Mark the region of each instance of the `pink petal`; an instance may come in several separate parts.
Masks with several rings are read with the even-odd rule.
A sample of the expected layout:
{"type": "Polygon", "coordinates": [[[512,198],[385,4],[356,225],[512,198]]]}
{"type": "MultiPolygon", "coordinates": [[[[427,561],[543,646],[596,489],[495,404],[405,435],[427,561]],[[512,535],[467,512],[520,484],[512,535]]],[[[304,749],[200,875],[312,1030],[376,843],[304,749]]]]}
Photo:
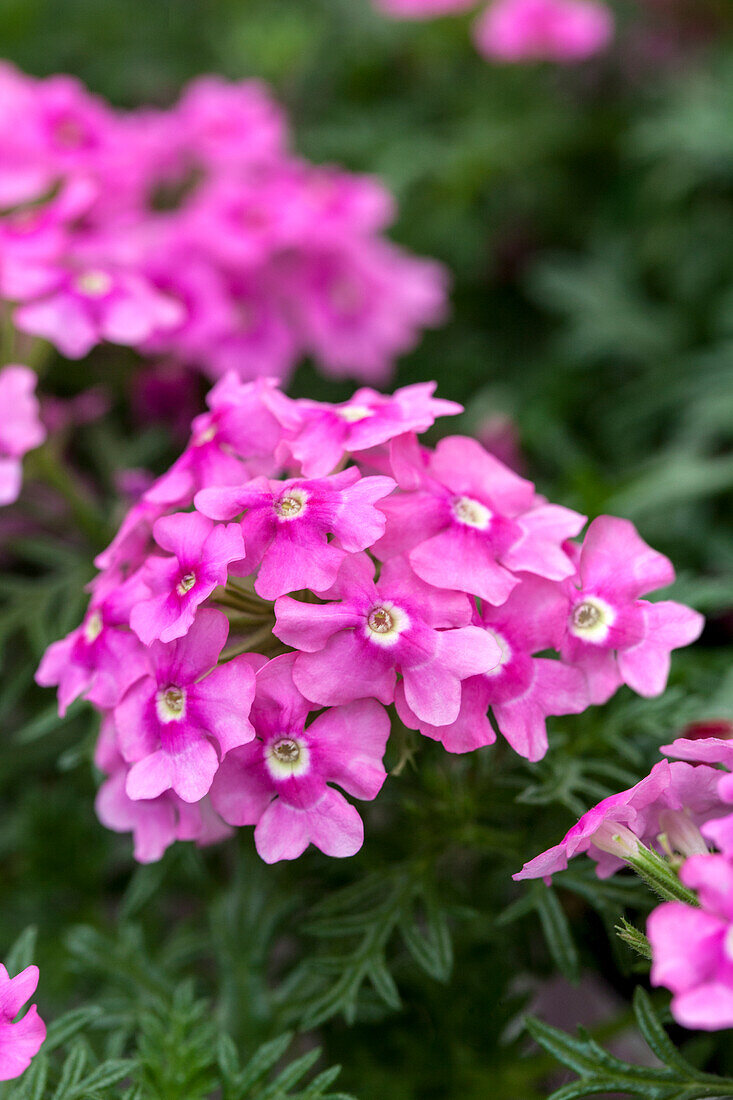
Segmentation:
{"type": "Polygon", "coordinates": [[[363,824],[357,811],[336,790],[328,789],[316,805],[302,811],[277,799],[266,809],[255,830],[255,841],[258,852],[263,860],[268,863],[297,858],[311,842],[327,855],[342,858],[355,854],[363,845],[363,824]]]}
{"type": "Polygon", "coordinates": [[[323,773],[329,781],[336,783],[353,796],[363,799],[375,799],[386,778],[386,772],[382,763],[390,730],[389,716],[382,706],[374,700],[362,700],[327,711],[316,719],[309,728],[309,735],[314,739],[324,763],[323,773]]]}
{"type": "Polygon", "coordinates": [[[431,461],[431,470],[435,477],[455,492],[484,499],[487,495],[503,514],[515,515],[528,509],[534,500],[534,487],[532,483],[520,477],[484,449],[478,441],[462,436],[451,436],[439,441],[431,461]]]}
{"type": "Polygon", "coordinates": [[[38,1015],[36,1006],[34,1004],[21,1020],[14,1024],[0,1024],[0,1080],[8,1080],[16,1078],[26,1069],[46,1038],[46,1027],[38,1015]]]}
{"type": "Polygon", "coordinates": [[[228,823],[234,826],[253,825],[257,823],[273,797],[273,787],[260,767],[262,752],[259,743],[251,743],[228,754],[223,761],[213,781],[210,793],[210,800],[217,813],[228,823]]]}
{"type": "Polygon", "coordinates": [[[255,692],[255,675],[249,663],[238,657],[228,662],[217,666],[211,673],[195,684],[190,693],[190,699],[203,726],[218,742],[222,756],[234,748],[253,740],[256,732],[248,718],[255,692]]]}
{"type": "Polygon", "coordinates": [[[30,965],[13,978],[3,982],[0,977],[0,1017],[5,1017],[8,1021],[12,1021],[36,990],[39,978],[38,966],[30,965]]]}
{"type": "Polygon", "coordinates": [[[481,534],[467,529],[459,529],[453,526],[423,542],[410,552],[409,560],[418,576],[436,587],[472,593],[494,605],[503,604],[519,580],[496,561],[489,543],[481,534]]]}
{"type": "Polygon", "coordinates": [[[659,588],[669,585],[674,579],[674,569],[669,559],[654,550],[643,541],[631,521],[609,516],[600,516],[592,521],[585,536],[580,557],[580,573],[584,588],[597,589],[608,588],[618,594],[633,599],[659,588]]]}
{"type": "Polygon", "coordinates": [[[618,666],[625,683],[639,694],[649,697],[661,694],[665,690],[670,668],[670,650],[691,643],[700,635],[704,624],[703,617],[689,608],[669,600],[653,604],[642,603],[646,633],[642,641],[627,649],[618,652],[618,666]]]}
{"type": "Polygon", "coordinates": [[[394,693],[395,673],[393,669],[381,663],[376,655],[372,656],[355,638],[353,631],[341,631],[331,637],[324,648],[315,653],[305,652],[299,654],[294,665],[293,678],[298,689],[310,700],[328,706],[346,704],[358,699],[373,697],[386,705],[392,701],[394,693]]]}
{"type": "Polygon", "coordinates": [[[356,627],[361,620],[359,613],[349,604],[332,603],[317,605],[303,603],[284,595],[275,602],[276,623],[272,632],[284,643],[305,652],[314,652],[323,648],[335,633],[349,627],[356,627]]]}
{"type": "Polygon", "coordinates": [[[651,973],[651,983],[656,986],[662,985],[676,993],[684,992],[714,974],[726,928],[721,920],[713,915],[679,902],[668,902],[657,907],[650,915],[647,922],[647,935],[652,946],[653,958],[651,973]]]}
{"type": "Polygon", "coordinates": [[[670,1007],[674,1018],[685,1027],[703,1030],[717,1030],[733,1027],[733,987],[725,984],[721,981],[711,981],[692,990],[678,995],[673,999],[670,1007]]]}

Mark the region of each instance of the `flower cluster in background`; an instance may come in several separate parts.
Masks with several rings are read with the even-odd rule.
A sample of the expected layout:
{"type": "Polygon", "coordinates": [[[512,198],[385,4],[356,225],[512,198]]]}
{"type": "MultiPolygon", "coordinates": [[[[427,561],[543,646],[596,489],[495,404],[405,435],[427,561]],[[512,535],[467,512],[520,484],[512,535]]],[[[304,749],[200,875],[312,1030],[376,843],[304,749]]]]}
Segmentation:
{"type": "Polygon", "coordinates": [[[731,723],[719,723],[661,748],[672,759],[658,762],[647,777],[630,789],[610,797],[586,813],[559,844],[533,859],[514,877],[518,879],[544,877],[548,882],[553,874],[564,869],[572,856],[585,853],[596,862],[598,876],[606,877],[629,863],[668,900],[654,908],[647,921],[652,984],[672,990],[671,1012],[678,1023],[692,1029],[715,1030],[733,1027],[733,744],[731,723]]]}
{"type": "Polygon", "coordinates": [[[297,857],[310,842],[334,857],[351,855],[363,844],[362,819],[341,791],[359,799],[374,799],[386,777],[383,758],[392,723],[390,705],[404,724],[460,753],[490,744],[499,730],[519,755],[536,762],[547,752],[546,716],[576,713],[608,699],[623,682],[647,697],[665,689],[671,649],[692,642],[701,631],[701,616],[678,603],[641,598],[674,579],[670,561],[647,546],[628,521],[603,516],[592,522],[581,545],[570,541],[582,531],[586,517],[538,496],[535,487],[466,436],[450,436],[429,449],[417,439],[438,417],[458,413],[461,406],[433,397],[434,384],[409,385],[388,397],[366,388],[341,405],[290,399],[269,379],[243,383],[230,373],[214,387],[183,454],[129,511],[111,545],[100,555],[89,608],[80,627],[48,649],[36,677],[42,685],[58,685],[61,714],[80,695],[104,712],[95,761],[107,777],[98,795],[98,815],[111,829],[134,832],[137,859],[156,860],[174,839],[216,840],[232,826],[254,825],[257,850],[267,862],[297,857]]]}
{"type": "Polygon", "coordinates": [[[391,196],[378,180],[302,161],[289,150],[286,120],[262,84],[253,81],[232,85],[215,76],[193,80],[172,109],[119,112],[92,95],[71,76],[35,80],[4,64],[0,76],[0,296],[22,338],[48,339],[65,357],[81,358],[102,341],[132,346],[143,353],[204,370],[213,379],[232,369],[245,379],[264,374],[286,380],[300,357],[311,356],[326,374],[378,381],[389,377],[396,357],[412,348],[422,328],[442,320],[447,280],[439,264],[410,256],[383,236],[395,213],[391,196]]]}
{"type": "MultiPolygon", "coordinates": [[[[474,41],[479,52],[488,59],[504,62],[521,62],[547,60],[569,63],[581,61],[607,48],[613,36],[614,24],[610,9],[599,0],[492,0],[475,22],[474,41]]],[[[377,7],[388,15],[399,18],[422,19],[459,12],[476,7],[476,0],[374,0],[377,7]]]]}
{"type": "Polygon", "coordinates": [[[13,503],[19,496],[22,480],[22,458],[27,452],[40,445],[46,437],[46,430],[41,421],[39,404],[35,394],[36,374],[26,366],[10,365],[0,369],[0,506],[13,503]]]}

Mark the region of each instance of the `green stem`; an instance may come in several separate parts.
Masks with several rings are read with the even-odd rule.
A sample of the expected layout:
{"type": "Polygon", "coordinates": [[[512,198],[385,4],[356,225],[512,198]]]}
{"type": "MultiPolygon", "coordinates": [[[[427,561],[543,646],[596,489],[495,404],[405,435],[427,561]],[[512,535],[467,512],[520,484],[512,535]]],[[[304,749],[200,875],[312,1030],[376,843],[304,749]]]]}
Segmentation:
{"type": "Polygon", "coordinates": [[[101,515],[99,510],[84,488],[80,485],[59,454],[48,443],[31,453],[27,461],[30,473],[46,483],[60,494],[67,503],[74,518],[83,532],[95,546],[103,547],[108,540],[109,534],[106,522],[101,515]]]}
{"type": "Polygon", "coordinates": [[[697,908],[699,904],[696,895],[681,883],[677,874],[668,862],[651,849],[640,847],[638,854],[632,857],[627,856],[626,860],[629,865],[643,880],[648,886],[664,900],[677,900],[697,908]]]}

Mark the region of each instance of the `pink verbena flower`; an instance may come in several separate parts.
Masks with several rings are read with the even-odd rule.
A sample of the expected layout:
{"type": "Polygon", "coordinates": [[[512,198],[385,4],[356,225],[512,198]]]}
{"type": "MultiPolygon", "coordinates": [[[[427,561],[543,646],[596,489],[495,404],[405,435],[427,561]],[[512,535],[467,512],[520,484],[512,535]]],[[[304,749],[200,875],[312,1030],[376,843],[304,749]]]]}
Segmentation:
{"type": "Polygon", "coordinates": [[[356,376],[379,384],[390,376],[395,358],[413,350],[419,328],[436,326],[444,319],[447,281],[444,269],[435,262],[406,255],[393,245],[381,239],[357,238],[336,249],[309,250],[290,268],[289,295],[305,347],[320,365],[325,374],[336,377],[356,376]]]}
{"type": "Polygon", "coordinates": [[[532,859],[514,876],[515,880],[544,877],[547,882],[552,875],[566,868],[570,859],[579,854],[586,854],[597,863],[596,871],[600,878],[608,877],[624,865],[624,856],[633,856],[640,844],[657,847],[659,834],[665,834],[669,844],[683,854],[707,851],[698,829],[703,823],[724,813],[725,807],[718,794],[717,785],[720,773],[705,765],[696,766],[663,760],[655,764],[649,775],[630,789],[608,797],[583,815],[559,844],[532,859]]]}
{"type": "Polygon", "coordinates": [[[125,792],[129,768],[122,765],[100,787],[95,802],[95,808],[100,821],[110,830],[123,833],[132,832],[134,840],[134,857],[138,862],[149,863],[158,861],[170,845],[176,841],[195,841],[198,846],[213,844],[231,835],[232,831],[212,809],[207,798],[195,804],[185,802],[169,789],[156,798],[134,800],[125,792]]]}
{"type": "Polygon", "coordinates": [[[27,1068],[46,1038],[46,1028],[38,1013],[36,1005],[32,1005],[22,1018],[14,1022],[20,1011],[37,988],[39,973],[38,966],[30,965],[14,977],[10,979],[7,969],[0,963],[0,1081],[11,1080],[21,1075],[27,1068]]]}
{"type": "Polygon", "coordinates": [[[501,655],[498,644],[486,631],[470,624],[471,604],[464,594],[440,592],[416,578],[405,560],[395,559],[385,565],[375,585],[373,562],[365,555],[355,555],[347,559],[329,596],[338,598],[319,605],[302,603],[286,596],[276,600],[274,633],[285,643],[301,650],[294,663],[293,679],[306,697],[324,705],[337,705],[372,696],[386,704],[393,702],[398,672],[402,675],[406,700],[418,718],[437,726],[454,722],[460,710],[461,681],[496,667],[501,655]]]}
{"type": "Polygon", "coordinates": [[[193,623],[197,608],[208,598],[217,586],[226,584],[229,567],[244,558],[245,548],[239,524],[217,524],[196,513],[181,513],[157,519],[153,527],[153,535],[158,546],[172,556],[150,555],[142,569],[141,579],[148,589],[151,596],[136,603],[130,613],[130,625],[141,640],[148,646],[154,641],[170,642],[184,635],[193,623]]]}
{"type": "Polygon", "coordinates": [[[189,505],[198,489],[215,485],[233,485],[255,474],[276,472],[275,452],[283,434],[283,428],[269,408],[269,394],[277,384],[271,379],[258,379],[254,382],[242,383],[231,373],[223,377],[208,394],[207,401],[210,411],[194,418],[191,439],[184,453],[144,496],[146,502],[168,506],[189,505]]]}
{"type": "Polygon", "coordinates": [[[254,82],[232,84],[212,75],[192,82],[172,109],[119,112],[91,95],[78,81],[62,75],[34,81],[5,64],[0,71],[0,145],[6,153],[0,171],[0,286],[0,293],[17,305],[12,319],[22,331],[49,339],[68,357],[81,357],[102,340],[133,346],[148,354],[163,355],[216,378],[231,368],[245,378],[269,373],[287,379],[302,354],[313,354],[330,374],[353,373],[371,380],[391,372],[395,357],[412,348],[422,327],[439,322],[445,313],[446,279],[442,266],[412,257],[387,241],[382,234],[395,215],[395,201],[378,180],[304,162],[289,151],[286,120],[264,86],[254,82]]]}
{"type": "Polygon", "coordinates": [[[282,111],[271,98],[264,84],[254,81],[230,83],[215,75],[204,75],[190,82],[173,111],[174,131],[187,155],[210,168],[232,168],[266,163],[285,153],[286,123],[282,111]]]}
{"type": "Polygon", "coordinates": [[[287,301],[282,292],[282,282],[278,269],[265,269],[222,272],[222,302],[218,318],[208,309],[206,319],[215,321],[203,339],[192,337],[190,331],[186,333],[181,352],[184,358],[195,357],[197,345],[201,348],[198,358],[207,374],[215,379],[231,371],[244,382],[261,376],[278,378],[284,385],[290,377],[302,350],[302,339],[292,323],[287,301]]]}
{"type": "Polygon", "coordinates": [[[491,455],[476,440],[455,436],[443,439],[424,462],[418,454],[409,469],[395,470],[398,479],[414,491],[393,496],[382,506],[388,517],[387,532],[375,551],[382,559],[406,552],[413,570],[422,580],[436,587],[473,593],[493,605],[502,605],[518,582],[516,572],[528,572],[559,581],[574,574],[575,569],[562,544],[581,530],[586,518],[564,507],[547,504],[535,495],[534,485],[516,474],[491,455]]]}
{"type": "Polygon", "coordinates": [[[397,711],[405,724],[442,743],[450,752],[466,752],[495,741],[496,735],[487,714],[490,706],[499,729],[515,751],[532,761],[540,760],[547,750],[546,716],[582,712],[588,705],[586,681],[581,672],[558,661],[532,655],[556,647],[564,626],[565,607],[562,595],[553,584],[526,575],[499,609],[487,607],[477,620],[495,640],[501,651],[500,663],[488,673],[462,681],[461,710],[454,724],[440,727],[419,721],[406,702],[403,686],[398,684],[396,695],[397,711]]]}
{"type": "Polygon", "coordinates": [[[581,61],[606,48],[613,37],[613,19],[609,8],[595,0],[493,0],[476,23],[474,35],[478,51],[488,58],[506,62],[537,60],[550,60],[568,63],[581,61]]]}
{"type": "Polygon", "coordinates": [[[462,406],[454,402],[433,397],[436,382],[415,384],[397,389],[392,395],[384,395],[370,388],[359,388],[348,401],[335,405],[307,400],[285,401],[275,392],[272,407],[287,433],[280,447],[284,463],[290,458],[299,463],[305,477],[321,477],[333,471],[347,454],[357,455],[405,433],[426,431],[438,417],[462,413],[462,406]]]}
{"type": "Polygon", "coordinates": [[[291,679],[295,654],[285,654],[268,662],[253,655],[249,661],[258,668],[256,694],[251,713],[257,739],[227,755],[211,789],[211,803],[224,820],[233,825],[255,824],[255,841],[258,852],[267,863],[297,858],[311,842],[327,855],[342,857],[353,855],[363,844],[363,824],[357,811],[331,783],[360,799],[375,799],[387,775],[382,764],[390,724],[386,712],[375,700],[367,699],[324,712],[306,726],[309,714],[318,709],[301,694],[291,679]]]}
{"type": "Polygon", "coordinates": [[[674,601],[647,602],[638,598],[673,581],[674,570],[669,560],[645,544],[629,521],[602,515],[590,524],[580,552],[577,581],[568,581],[564,587],[569,601],[568,628],[560,650],[564,659],[582,668],[588,678],[591,702],[604,703],[622,682],[643,696],[655,696],[663,691],[669,674],[671,650],[695,641],[704,626],[703,616],[674,601]]]}
{"type": "MultiPolygon", "coordinates": [[[[662,746],[661,751],[667,755],[683,760],[714,765],[721,765],[728,770],[718,772],[717,794],[726,807],[733,805],[733,743],[728,737],[710,736],[693,739],[679,738],[669,745],[662,746]]],[[[706,822],[700,829],[707,840],[728,855],[733,854],[733,812],[706,822]]],[[[724,727],[730,723],[711,723],[712,727],[724,733],[730,732],[724,727]]]]}
{"type": "MultiPolygon", "coordinates": [[[[706,763],[725,766],[729,771],[733,771],[733,740],[728,736],[705,736],[693,738],[683,737],[675,739],[671,744],[661,746],[661,752],[674,758],[698,763],[706,763]]],[[[724,728],[722,732],[728,732],[724,728]]]]}
{"type": "Polygon", "coordinates": [[[101,340],[124,345],[136,346],[144,341],[155,331],[176,326],[181,318],[181,309],[176,301],[163,295],[136,272],[115,270],[103,265],[91,265],[84,269],[71,272],[59,269],[53,290],[45,296],[29,302],[16,309],[13,316],[14,323],[22,331],[48,339],[68,358],[82,358],[101,340]]]}
{"type": "Polygon", "coordinates": [[[697,892],[701,908],[674,901],[659,905],[648,918],[647,933],[652,949],[651,983],[670,989],[674,995],[670,1007],[676,1021],[688,1028],[716,1030],[733,1026],[733,867],[730,856],[707,853],[693,856],[685,861],[680,871],[680,877],[684,885],[697,892]]]}
{"type": "Polygon", "coordinates": [[[386,520],[375,504],[391,492],[395,485],[392,479],[384,477],[362,477],[354,466],[333,476],[316,480],[293,479],[276,481],[259,478],[240,487],[203,489],[194,497],[195,508],[212,519],[231,519],[244,513],[241,527],[246,547],[246,560],[242,569],[236,568],[234,572],[251,573],[259,566],[254,588],[263,599],[272,600],[286,593],[306,588],[321,592],[333,586],[341,565],[349,555],[368,548],[383,534],[386,520]],[[335,541],[328,542],[328,535],[335,536],[335,541]]]}
{"type": "Polygon", "coordinates": [[[46,433],[39,417],[39,404],[34,392],[37,380],[35,373],[25,366],[11,365],[0,369],[0,506],[13,503],[19,495],[22,481],[21,458],[30,450],[38,446],[44,441],[46,433]]]}
{"type": "Polygon", "coordinates": [[[146,591],[138,576],[123,583],[118,576],[112,574],[98,580],[83,623],[63,639],[50,645],[42,659],[35,678],[41,686],[58,686],[59,714],[63,717],[69,705],[80,695],[103,709],[115,706],[130,685],[146,672],[146,651],[138,639],[128,628],[130,611],[146,591]]]}
{"type": "Polygon", "coordinates": [[[44,203],[18,208],[0,219],[0,294],[10,301],[22,301],[50,292],[58,281],[58,268],[65,256],[72,224],[89,210],[98,192],[96,185],[87,177],[72,177],[62,183],[57,193],[44,203]]]}
{"type": "Polygon", "coordinates": [[[255,735],[248,716],[254,692],[254,676],[249,665],[241,657],[217,666],[228,632],[226,616],[213,609],[202,609],[198,613],[187,635],[169,644],[154,642],[149,648],[149,672],[130,687],[114,711],[120,751],[126,762],[132,765],[127,777],[125,792],[131,799],[152,799],[171,789],[186,802],[197,802],[207,794],[222,757],[231,749],[250,741],[255,735]]]}

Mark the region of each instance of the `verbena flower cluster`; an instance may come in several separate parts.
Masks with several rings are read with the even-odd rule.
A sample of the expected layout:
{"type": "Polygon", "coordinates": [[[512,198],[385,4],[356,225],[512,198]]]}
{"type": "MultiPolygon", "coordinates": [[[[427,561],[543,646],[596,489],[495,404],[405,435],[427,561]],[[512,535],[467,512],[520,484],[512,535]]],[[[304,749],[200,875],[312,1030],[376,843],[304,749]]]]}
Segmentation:
{"type": "Polygon", "coordinates": [[[46,437],[46,431],[40,419],[40,408],[35,393],[37,379],[35,373],[27,367],[19,365],[10,365],[0,369],[0,506],[11,504],[19,497],[22,481],[22,458],[29,451],[40,445],[46,437]]]}
{"type": "Polygon", "coordinates": [[[111,829],[134,832],[136,858],[155,861],[176,838],[208,843],[235,826],[254,825],[257,850],[266,862],[298,857],[310,842],[331,856],[350,856],[363,844],[362,818],[344,795],[373,800],[385,781],[384,756],[394,707],[403,724],[459,753],[493,743],[499,730],[518,753],[535,762],[547,749],[546,716],[577,713],[610,697],[623,682],[645,696],[664,689],[672,648],[692,642],[702,628],[700,615],[672,601],[651,603],[641,597],[673,580],[671,562],[648,547],[628,521],[603,516],[592,522],[581,545],[568,541],[581,533],[586,517],[548,501],[473,439],[454,435],[427,449],[417,438],[437,417],[456,414],[461,406],[433,397],[434,384],[409,385],[388,397],[366,388],[341,405],[289,399],[271,379],[245,383],[228,374],[214,387],[183,454],[130,511],[111,545],[100,556],[88,612],[80,627],[48,649],[36,677],[41,685],[58,685],[61,714],[80,695],[104,713],[96,760],[107,777],[97,799],[98,816],[111,829]]]}
{"type": "Polygon", "coordinates": [[[630,789],[606,799],[583,816],[558,845],[529,862],[515,878],[549,877],[566,867],[569,859],[584,852],[596,862],[598,875],[604,878],[628,863],[647,878],[655,873],[654,856],[663,857],[689,896],[663,902],[649,916],[646,929],[652,956],[651,983],[672,990],[671,1012],[677,1021],[688,1028],[711,1030],[733,1027],[733,727],[722,724],[721,736],[681,737],[661,750],[674,760],[660,760],[647,777],[630,789]]]}
{"type": "Polygon", "coordinates": [[[265,373],[285,380],[300,357],[309,354],[326,373],[379,382],[389,375],[395,358],[412,348],[421,329],[442,319],[447,279],[439,264],[409,256],[382,235],[394,216],[394,201],[379,180],[301,161],[290,151],[285,116],[260,82],[228,83],[214,76],[195,79],[170,110],[115,111],[68,75],[35,80],[6,65],[0,66],[0,294],[18,331],[51,341],[66,357],[81,358],[103,340],[196,367],[215,379],[232,368],[246,379],[265,373]]]}
{"type": "MultiPolygon", "coordinates": [[[[581,61],[606,48],[613,37],[613,19],[609,8],[598,0],[492,0],[475,22],[474,39],[478,51],[488,59],[504,62],[547,60],[569,63],[581,61]]],[[[374,0],[377,7],[387,14],[397,18],[423,19],[473,9],[478,0],[374,0]]]]}

